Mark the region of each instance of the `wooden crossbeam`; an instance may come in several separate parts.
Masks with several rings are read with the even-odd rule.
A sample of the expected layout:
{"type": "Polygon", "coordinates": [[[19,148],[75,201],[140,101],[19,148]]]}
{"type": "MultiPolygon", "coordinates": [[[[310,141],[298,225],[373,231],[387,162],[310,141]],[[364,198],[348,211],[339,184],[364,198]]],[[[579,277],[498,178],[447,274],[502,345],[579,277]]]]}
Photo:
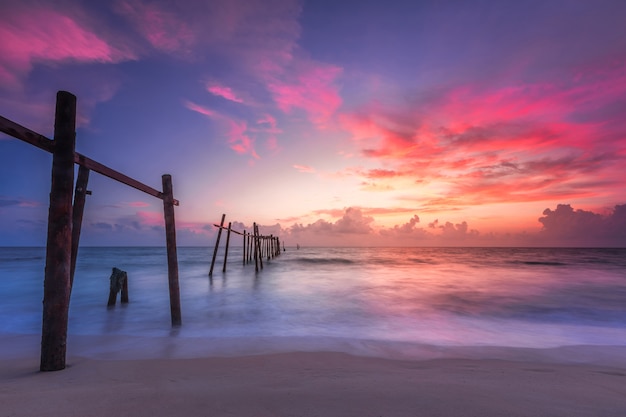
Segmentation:
{"type": "MultiPolygon", "coordinates": [[[[165,194],[132,178],[79,153],[75,151],[74,156],[74,162],[79,165],[84,167],[143,192],[163,200],[165,194]]],[[[0,131],[37,147],[48,152],[52,153],[54,148],[54,141],[14,122],[1,116],[0,117],[0,131]]],[[[179,201],[174,198],[173,204],[179,206],[179,201]]]]}
{"type": "Polygon", "coordinates": [[[18,139],[22,140],[48,152],[53,153],[54,142],[46,137],[35,132],[12,121],[1,116],[0,117],[0,131],[18,139]]]}
{"type": "MultiPolygon", "coordinates": [[[[74,159],[75,163],[122,183],[148,194],[163,200],[164,198],[164,194],[157,190],[136,180],[110,168],[75,151],[74,159]]],[[[177,206],[179,205],[179,201],[174,198],[173,204],[177,206]]]]}

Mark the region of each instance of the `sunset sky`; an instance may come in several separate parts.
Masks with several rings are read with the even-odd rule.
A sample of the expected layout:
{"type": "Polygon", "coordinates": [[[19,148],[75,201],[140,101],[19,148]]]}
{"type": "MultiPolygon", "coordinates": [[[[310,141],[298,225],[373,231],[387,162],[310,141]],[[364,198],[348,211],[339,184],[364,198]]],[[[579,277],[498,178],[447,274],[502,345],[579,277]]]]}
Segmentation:
{"type": "MultiPolygon", "coordinates": [[[[171,173],[179,206],[175,209],[179,245],[212,245],[221,213],[241,231],[257,221],[265,232],[280,235],[288,245],[522,245],[626,246],[626,3],[622,0],[479,1],[383,1],[207,0],[18,1],[0,0],[0,115],[52,138],[56,91],[67,90],[78,96],[77,151],[160,190],[162,173],[171,173]]],[[[45,245],[52,155],[0,133],[0,246],[45,245]]],[[[93,173],[90,178],[82,245],[165,245],[162,201],[93,173]]]]}

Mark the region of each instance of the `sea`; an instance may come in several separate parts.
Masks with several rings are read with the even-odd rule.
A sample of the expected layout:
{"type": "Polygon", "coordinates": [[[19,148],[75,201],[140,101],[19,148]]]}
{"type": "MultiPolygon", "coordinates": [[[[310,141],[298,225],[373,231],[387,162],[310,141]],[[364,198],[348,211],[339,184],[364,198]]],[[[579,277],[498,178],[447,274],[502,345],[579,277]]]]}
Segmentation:
{"type": "MultiPolygon", "coordinates": [[[[111,359],[175,358],[248,355],[287,351],[338,351],[358,355],[404,359],[426,359],[448,357],[511,359],[524,358],[619,364],[626,366],[626,249],[574,248],[375,248],[285,247],[278,256],[263,259],[263,267],[256,271],[254,262],[245,261],[241,247],[230,247],[226,263],[224,249],[219,247],[212,277],[208,274],[214,249],[210,247],[179,247],[178,258],[182,326],[171,326],[166,249],[162,247],[80,247],[70,305],[67,348],[69,355],[111,359]],[[107,308],[112,267],[127,271],[129,303],[107,308]]],[[[45,247],[4,247],[0,249],[0,352],[5,358],[29,355],[38,358],[41,334],[45,247]]]]}

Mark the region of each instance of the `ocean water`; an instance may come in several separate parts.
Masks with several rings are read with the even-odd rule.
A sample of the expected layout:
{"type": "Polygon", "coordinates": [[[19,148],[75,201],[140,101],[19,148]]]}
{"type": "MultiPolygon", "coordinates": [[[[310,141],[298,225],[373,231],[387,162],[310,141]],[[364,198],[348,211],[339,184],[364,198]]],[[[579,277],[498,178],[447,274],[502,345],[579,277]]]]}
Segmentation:
{"type": "MultiPolygon", "coordinates": [[[[565,349],[578,346],[596,348],[587,352],[610,352],[599,348],[626,347],[626,249],[516,248],[300,248],[289,248],[271,261],[264,260],[264,268],[256,273],[253,263],[243,266],[241,248],[230,248],[226,273],[222,272],[223,249],[219,252],[212,279],[208,275],[213,248],[178,248],[178,255],[183,326],[171,328],[165,248],[86,248],[80,248],[70,309],[68,352],[82,355],[104,357],[179,357],[257,353],[285,350],[337,350],[360,354],[397,357],[435,356],[451,351],[487,352],[502,347],[524,352],[533,349],[565,349]],[[128,272],[130,304],[106,308],[112,266],[128,272]]],[[[45,248],[0,248],[0,331],[6,349],[37,351],[41,326],[45,248]]]]}

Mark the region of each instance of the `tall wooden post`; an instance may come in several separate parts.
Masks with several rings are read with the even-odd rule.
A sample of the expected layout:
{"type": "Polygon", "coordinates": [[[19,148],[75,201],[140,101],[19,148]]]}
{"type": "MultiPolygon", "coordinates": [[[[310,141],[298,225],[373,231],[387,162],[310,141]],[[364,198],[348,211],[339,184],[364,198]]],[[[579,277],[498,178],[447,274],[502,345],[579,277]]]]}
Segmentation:
{"type": "Polygon", "coordinates": [[[209,276],[212,276],[214,266],[221,236],[223,226],[225,219],[225,214],[223,214],[221,220],[217,236],[214,250],[210,269],[209,274],[209,276]]]}
{"type": "Polygon", "coordinates": [[[74,194],[73,212],[72,219],[72,237],[71,260],[70,285],[70,291],[72,290],[76,266],[79,242],[80,238],[86,195],[88,194],[87,187],[90,170],[81,165],[79,167],[74,194]]]}
{"type": "Polygon", "coordinates": [[[244,229],[243,234],[243,243],[242,247],[243,257],[243,261],[242,265],[245,266],[246,262],[246,248],[247,250],[246,243],[246,232],[244,229]]]}
{"type": "Polygon", "coordinates": [[[231,222],[229,222],[228,226],[226,243],[225,254],[223,265],[223,272],[226,272],[227,258],[228,256],[229,244],[231,232],[231,222]]]}
{"type": "Polygon", "coordinates": [[[257,241],[258,243],[257,228],[256,223],[254,223],[253,226],[253,230],[254,236],[253,241],[254,239],[254,256],[255,266],[255,270],[257,273],[259,269],[258,262],[259,257],[258,250],[258,246],[257,241]]]}
{"type": "Polygon", "coordinates": [[[179,283],[176,238],[174,210],[174,202],[171,175],[167,174],[162,176],[164,214],[165,220],[166,238],[169,288],[170,300],[171,318],[172,326],[179,326],[182,324],[181,313],[179,283]]]}
{"type": "Polygon", "coordinates": [[[66,349],[70,288],[72,240],[72,198],[74,179],[75,128],[76,112],[76,97],[69,92],[59,91],[56,98],[56,105],[53,152],[52,175],[48,223],[44,287],[40,371],[53,371],[65,369],[66,361],[66,349]]]}
{"type": "Polygon", "coordinates": [[[248,263],[252,262],[252,243],[254,239],[252,239],[252,235],[254,234],[254,228],[253,228],[251,233],[248,233],[248,263]]]}
{"type": "Polygon", "coordinates": [[[257,244],[259,255],[259,263],[260,269],[263,269],[263,262],[262,247],[261,240],[262,236],[259,234],[259,230],[258,225],[256,225],[257,239],[257,244]]]}

